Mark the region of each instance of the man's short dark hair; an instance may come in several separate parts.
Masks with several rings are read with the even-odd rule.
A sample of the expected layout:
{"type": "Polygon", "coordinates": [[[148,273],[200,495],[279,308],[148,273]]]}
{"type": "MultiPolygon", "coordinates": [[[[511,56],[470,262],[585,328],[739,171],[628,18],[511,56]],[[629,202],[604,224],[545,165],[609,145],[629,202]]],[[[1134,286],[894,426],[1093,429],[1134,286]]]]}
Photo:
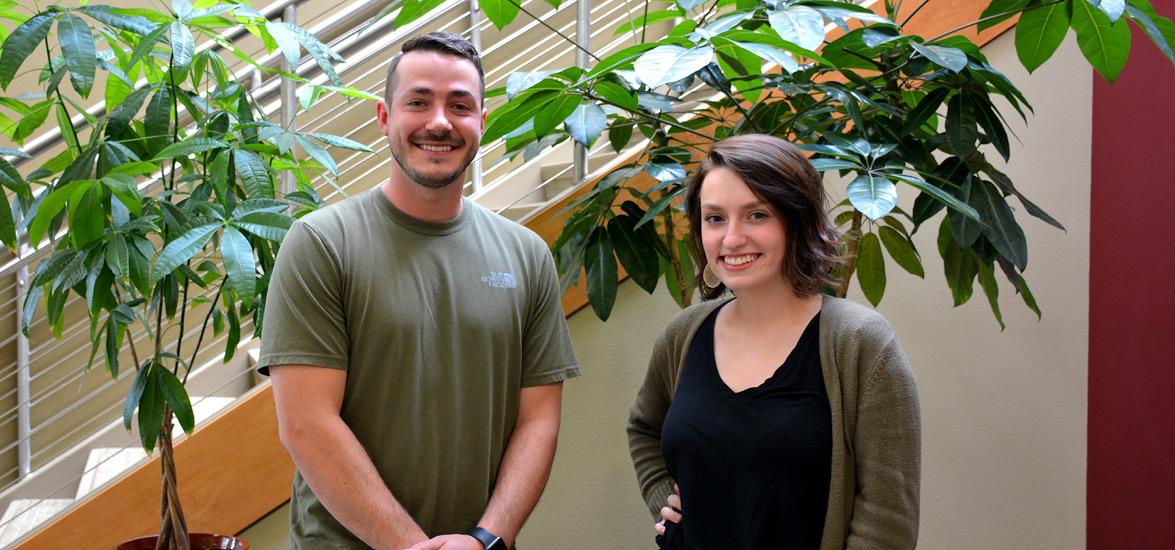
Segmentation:
{"type": "Polygon", "coordinates": [[[414,51],[430,51],[458,57],[468,60],[476,67],[479,76],[480,90],[479,102],[484,103],[485,91],[484,72],[481,59],[475,47],[462,36],[452,33],[441,31],[435,31],[411,39],[404,43],[399,54],[395,55],[389,64],[387,73],[384,102],[390,105],[397,78],[396,71],[399,63],[405,54],[414,51]]]}
{"type": "Polygon", "coordinates": [[[831,269],[842,261],[838,250],[841,235],[829,218],[825,206],[825,193],[821,176],[797,147],[778,137],[760,134],[743,134],[715,143],[698,170],[689,180],[686,198],[686,208],[690,221],[695,260],[698,273],[696,283],[704,299],[717,298],[726,288],[722,285],[714,289],[704,284],[701,274],[707,263],[701,240],[701,213],[700,196],[703,180],[714,169],[724,167],[733,170],[754,195],[769,205],[780,218],[785,230],[785,246],[782,274],[790,283],[796,295],[805,296],[815,294],[838,283],[831,275],[831,269]]]}

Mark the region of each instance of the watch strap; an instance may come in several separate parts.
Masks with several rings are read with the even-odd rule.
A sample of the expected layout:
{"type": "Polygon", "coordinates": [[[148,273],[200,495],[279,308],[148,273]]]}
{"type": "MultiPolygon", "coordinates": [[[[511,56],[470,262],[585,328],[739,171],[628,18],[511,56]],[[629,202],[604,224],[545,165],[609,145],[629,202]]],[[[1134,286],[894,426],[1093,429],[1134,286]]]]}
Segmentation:
{"type": "Polygon", "coordinates": [[[483,544],[485,550],[507,550],[507,545],[503,539],[488,530],[481,527],[476,527],[468,534],[483,544]]]}

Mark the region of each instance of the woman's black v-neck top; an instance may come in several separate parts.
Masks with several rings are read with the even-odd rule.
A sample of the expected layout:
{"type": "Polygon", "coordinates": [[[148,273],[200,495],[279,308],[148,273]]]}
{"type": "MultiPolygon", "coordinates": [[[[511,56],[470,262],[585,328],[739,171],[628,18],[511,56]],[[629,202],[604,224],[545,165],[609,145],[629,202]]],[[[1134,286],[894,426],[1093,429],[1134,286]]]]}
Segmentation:
{"type": "Polygon", "coordinates": [[[662,450],[669,472],[681,489],[683,524],[671,526],[665,537],[658,537],[664,548],[718,550],[735,549],[818,550],[822,538],[831,474],[831,414],[819,356],[819,313],[810,322],[785,362],[762,385],[734,393],[719,376],[714,353],[714,329],[719,308],[710,314],[692,340],[678,387],[662,428],[662,450]]]}

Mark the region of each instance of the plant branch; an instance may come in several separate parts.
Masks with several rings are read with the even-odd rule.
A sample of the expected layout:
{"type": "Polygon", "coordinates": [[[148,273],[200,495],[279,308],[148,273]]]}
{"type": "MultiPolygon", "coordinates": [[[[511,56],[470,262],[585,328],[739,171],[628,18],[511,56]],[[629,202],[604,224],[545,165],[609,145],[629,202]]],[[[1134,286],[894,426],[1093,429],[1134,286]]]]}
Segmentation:
{"type": "Polygon", "coordinates": [[[928,4],[929,0],[923,0],[919,6],[913,10],[913,12],[901,23],[900,27],[904,28],[915,15],[924,7],[928,4]]]}
{"type": "MultiPolygon", "coordinates": [[[[550,25],[543,19],[535,15],[522,6],[517,0],[509,0],[509,2],[520,9],[524,13],[549,30],[573,45],[578,49],[584,52],[598,63],[600,59],[588,49],[568,37],[550,25]]],[[[587,40],[590,47],[590,32],[587,40]]]]}
{"type": "Polygon", "coordinates": [[[934,42],[938,40],[970,27],[975,26],[987,21],[1001,18],[1007,16],[1026,12],[1067,1],[1068,0],[1048,0],[1037,4],[1023,8],[1010,10],[981,18],[967,24],[961,25],[927,40],[927,42],[934,42]]]}
{"type": "Polygon", "coordinates": [[[855,265],[857,258],[857,248],[863,220],[863,214],[859,211],[854,211],[851,228],[845,235],[847,247],[846,261],[842,266],[841,279],[839,287],[837,290],[837,297],[843,298],[847,296],[848,289],[855,269],[855,265]]]}
{"type": "Polygon", "coordinates": [[[192,358],[188,361],[189,368],[185,373],[182,381],[185,385],[191,370],[191,366],[195,361],[205,335],[209,320],[217,309],[217,305],[224,287],[227,278],[223,278],[211,303],[211,307],[202,324],[195,347],[192,352],[192,358]]]}

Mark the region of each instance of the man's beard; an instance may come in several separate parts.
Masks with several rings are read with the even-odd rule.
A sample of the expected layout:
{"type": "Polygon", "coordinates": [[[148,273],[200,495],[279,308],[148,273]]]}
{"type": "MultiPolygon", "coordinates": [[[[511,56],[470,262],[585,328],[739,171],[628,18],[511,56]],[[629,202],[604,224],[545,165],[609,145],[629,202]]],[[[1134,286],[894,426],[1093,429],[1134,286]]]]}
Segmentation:
{"type": "MultiPolygon", "coordinates": [[[[459,168],[447,174],[437,175],[428,175],[417,170],[408,164],[402,157],[406,156],[404,147],[389,147],[394,160],[409,179],[426,188],[435,189],[443,188],[453,183],[461,181],[461,177],[475,157],[478,150],[472,148],[468,151],[459,168]]],[[[448,143],[456,148],[465,145],[462,139],[458,145],[447,133],[438,135],[434,134],[425,135],[426,140],[448,143]]],[[[408,138],[404,143],[409,147],[416,147],[408,138]]]]}

